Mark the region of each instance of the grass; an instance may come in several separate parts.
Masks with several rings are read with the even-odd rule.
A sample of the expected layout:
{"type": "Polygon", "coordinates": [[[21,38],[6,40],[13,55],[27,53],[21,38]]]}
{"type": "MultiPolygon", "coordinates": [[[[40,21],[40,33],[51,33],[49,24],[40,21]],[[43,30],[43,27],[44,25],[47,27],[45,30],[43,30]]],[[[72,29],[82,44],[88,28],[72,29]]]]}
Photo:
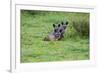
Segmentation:
{"type": "Polygon", "coordinates": [[[40,11],[33,11],[21,10],[21,61],[22,63],[37,62],[41,62],[56,61],[60,61],[77,60],[85,60],[89,59],[89,39],[87,36],[86,38],[80,37],[73,27],[72,25],[72,21],[77,18],[78,21],[78,17],[87,17],[88,19],[89,14],[87,13],[65,12],[56,12],[40,11]],[[55,23],[63,21],[65,21],[68,20],[69,22],[68,29],[67,29],[63,39],[59,41],[43,41],[44,37],[48,35],[53,29],[52,24],[55,23]]]}

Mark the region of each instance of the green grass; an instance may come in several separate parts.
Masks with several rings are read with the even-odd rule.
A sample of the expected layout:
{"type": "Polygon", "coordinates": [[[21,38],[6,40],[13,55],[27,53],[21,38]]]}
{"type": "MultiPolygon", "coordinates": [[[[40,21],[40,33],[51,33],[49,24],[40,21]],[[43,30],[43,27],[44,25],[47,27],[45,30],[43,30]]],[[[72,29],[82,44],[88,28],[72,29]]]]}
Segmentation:
{"type": "Polygon", "coordinates": [[[64,12],[50,12],[44,11],[46,12],[40,11],[32,11],[22,10],[21,13],[21,62],[25,62],[23,63],[30,62],[41,62],[56,61],[60,61],[77,60],[85,60],[89,59],[89,38],[87,37],[84,38],[79,36],[77,32],[75,30],[72,25],[72,21],[79,18],[86,17],[88,18],[89,14],[87,13],[80,13],[64,12]],[[53,29],[52,24],[58,22],[65,21],[67,20],[69,21],[68,30],[66,31],[64,36],[65,36],[62,40],[58,41],[43,41],[44,37],[46,37],[53,29]]]}

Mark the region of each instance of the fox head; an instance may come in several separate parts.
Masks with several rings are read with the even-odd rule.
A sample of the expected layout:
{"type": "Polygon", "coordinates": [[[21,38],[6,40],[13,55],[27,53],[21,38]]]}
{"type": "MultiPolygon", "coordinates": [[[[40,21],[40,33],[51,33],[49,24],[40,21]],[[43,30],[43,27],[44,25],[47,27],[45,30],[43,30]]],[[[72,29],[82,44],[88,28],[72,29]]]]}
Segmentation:
{"type": "Polygon", "coordinates": [[[59,29],[61,25],[59,24],[57,25],[53,24],[53,29],[54,27],[53,35],[56,36],[54,37],[59,39],[61,35],[62,30],[59,29]]]}
{"type": "Polygon", "coordinates": [[[66,29],[68,24],[68,21],[64,22],[61,22],[62,26],[62,28],[66,29]]]}
{"type": "Polygon", "coordinates": [[[65,22],[60,22],[62,23],[57,25],[53,24],[54,30],[55,33],[59,33],[63,34],[65,31],[67,27],[68,23],[67,21],[65,22]]]}
{"type": "Polygon", "coordinates": [[[64,37],[64,35],[63,35],[67,27],[68,23],[67,21],[65,22],[61,22],[61,24],[56,24],[58,25],[53,24],[54,32],[55,33],[53,33],[55,37],[60,39],[64,37]]]}

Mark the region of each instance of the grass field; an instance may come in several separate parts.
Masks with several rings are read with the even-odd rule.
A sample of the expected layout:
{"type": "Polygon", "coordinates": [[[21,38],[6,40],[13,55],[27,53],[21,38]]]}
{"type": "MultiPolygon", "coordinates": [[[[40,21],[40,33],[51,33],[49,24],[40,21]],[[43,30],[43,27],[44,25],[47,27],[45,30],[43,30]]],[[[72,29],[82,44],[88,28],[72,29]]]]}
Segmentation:
{"type": "Polygon", "coordinates": [[[73,27],[73,23],[71,22],[79,20],[82,18],[85,18],[89,23],[89,14],[87,13],[64,12],[56,12],[40,11],[33,11],[21,10],[21,61],[22,63],[33,62],[41,62],[56,61],[60,61],[77,60],[85,60],[89,59],[89,35],[83,36],[83,35],[81,36],[73,27]],[[44,37],[46,37],[51,31],[52,33],[53,28],[52,24],[55,23],[63,21],[66,21],[66,19],[69,23],[68,28],[65,33],[64,36],[65,36],[62,40],[58,41],[43,41],[44,37]]]}

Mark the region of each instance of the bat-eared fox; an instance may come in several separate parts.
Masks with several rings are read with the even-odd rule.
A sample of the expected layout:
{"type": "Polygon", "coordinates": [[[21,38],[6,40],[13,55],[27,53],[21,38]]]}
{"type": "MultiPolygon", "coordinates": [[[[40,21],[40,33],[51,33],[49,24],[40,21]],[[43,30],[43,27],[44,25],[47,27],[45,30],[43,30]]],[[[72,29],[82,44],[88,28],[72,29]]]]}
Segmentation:
{"type": "Polygon", "coordinates": [[[48,36],[44,38],[44,41],[49,41],[62,40],[60,39],[64,38],[64,34],[68,24],[67,20],[66,22],[61,22],[61,23],[56,25],[54,24],[53,23],[53,28],[54,28],[53,32],[51,32],[48,36]]]}

